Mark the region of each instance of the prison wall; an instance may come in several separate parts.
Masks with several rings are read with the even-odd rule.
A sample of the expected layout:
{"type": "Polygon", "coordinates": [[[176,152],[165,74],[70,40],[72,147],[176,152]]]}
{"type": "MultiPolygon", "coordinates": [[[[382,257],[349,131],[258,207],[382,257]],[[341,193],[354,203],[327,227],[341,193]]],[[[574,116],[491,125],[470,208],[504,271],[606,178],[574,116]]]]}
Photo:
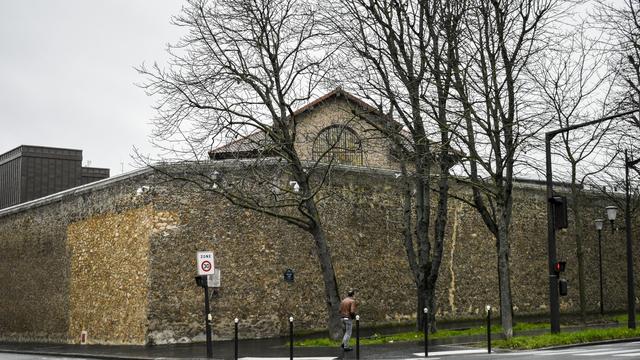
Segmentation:
{"type": "MultiPolygon", "coordinates": [[[[321,274],[312,237],[299,228],[263,214],[233,206],[224,199],[179,183],[167,182],[146,171],[118,178],[105,180],[0,211],[0,249],[3,259],[0,263],[0,338],[4,340],[78,343],[81,331],[87,331],[89,343],[112,344],[158,344],[204,340],[203,290],[195,286],[196,250],[213,250],[217,269],[221,269],[222,287],[211,297],[214,339],[231,338],[234,318],[240,318],[241,337],[268,337],[286,334],[288,316],[293,316],[300,332],[326,329],[327,313],[321,274]],[[295,271],[294,283],[284,281],[283,274],[287,268],[295,271]]],[[[402,240],[402,205],[398,180],[393,172],[352,168],[335,174],[319,208],[329,241],[339,289],[343,293],[349,288],[356,288],[363,325],[410,323],[415,317],[415,289],[402,240]]],[[[441,273],[437,281],[437,320],[482,319],[485,305],[498,306],[497,256],[495,240],[473,208],[461,200],[450,199],[441,273]]],[[[519,186],[515,189],[510,260],[515,315],[548,315],[548,281],[546,235],[546,204],[543,188],[519,186]]],[[[626,303],[624,231],[611,232],[606,228],[603,245],[605,307],[607,311],[624,310],[626,303]]],[[[597,197],[590,197],[583,211],[585,260],[588,311],[598,311],[597,233],[591,229],[592,219],[601,216],[606,202],[597,197]]],[[[558,255],[566,261],[569,296],[561,298],[561,314],[578,312],[577,263],[572,228],[558,232],[558,255]]],[[[469,200],[471,190],[454,182],[451,187],[458,197],[469,200]]]]}

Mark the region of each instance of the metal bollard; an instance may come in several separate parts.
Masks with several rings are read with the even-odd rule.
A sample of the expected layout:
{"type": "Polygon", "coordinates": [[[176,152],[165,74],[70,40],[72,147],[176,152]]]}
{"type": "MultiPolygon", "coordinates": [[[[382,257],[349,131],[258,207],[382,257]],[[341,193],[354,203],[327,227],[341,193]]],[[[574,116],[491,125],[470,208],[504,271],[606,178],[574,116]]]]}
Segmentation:
{"type": "Polygon", "coordinates": [[[238,331],[239,319],[237,318],[234,319],[235,327],[235,331],[234,350],[234,359],[237,360],[238,360],[238,331]]]}
{"type": "Polygon", "coordinates": [[[356,355],[356,359],[359,359],[360,357],[360,341],[359,326],[360,316],[358,315],[356,315],[356,355]]]}
{"type": "Polygon", "coordinates": [[[289,318],[290,340],[290,360],[293,360],[293,343],[294,339],[293,332],[293,318],[291,315],[289,318]]]}
{"type": "Polygon", "coordinates": [[[487,314],[487,346],[488,352],[490,355],[491,351],[491,306],[489,305],[486,306],[487,314]]]}
{"type": "Polygon", "coordinates": [[[424,342],[425,354],[425,358],[429,357],[428,356],[428,331],[429,333],[428,324],[428,308],[426,307],[423,309],[424,315],[423,321],[424,325],[424,342]]]}

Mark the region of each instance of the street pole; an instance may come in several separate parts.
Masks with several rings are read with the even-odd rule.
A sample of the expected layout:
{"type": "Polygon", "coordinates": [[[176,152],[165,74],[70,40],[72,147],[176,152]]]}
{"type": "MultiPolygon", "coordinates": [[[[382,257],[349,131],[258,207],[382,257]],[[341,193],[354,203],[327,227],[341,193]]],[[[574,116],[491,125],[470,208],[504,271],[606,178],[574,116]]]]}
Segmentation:
{"type": "Polygon", "coordinates": [[[558,277],[554,269],[554,265],[557,257],[556,250],[556,242],[552,199],[553,195],[552,169],[551,154],[551,141],[556,134],[547,133],[545,137],[546,165],[546,182],[547,212],[548,248],[548,263],[549,285],[550,316],[551,330],[552,333],[560,333],[559,308],[559,300],[558,277]]]}
{"type": "Polygon", "coordinates": [[[601,236],[602,230],[599,229],[598,232],[599,255],[599,268],[600,290],[600,313],[602,317],[604,315],[603,296],[603,285],[602,264],[602,259],[601,240],[601,236]]]}
{"type": "MultiPolygon", "coordinates": [[[[609,120],[634,114],[636,110],[625,112],[578,124],[562,128],[545,133],[546,172],[547,217],[548,237],[549,296],[551,332],[556,333],[560,332],[559,309],[559,301],[558,278],[553,269],[557,257],[553,208],[551,201],[553,196],[553,186],[551,154],[551,140],[558,134],[587,126],[594,125],[609,120]]],[[[628,241],[628,250],[630,245],[630,241],[628,241]]],[[[629,258],[630,253],[626,254],[629,258]]]]}
{"type": "Polygon", "coordinates": [[[637,164],[640,160],[630,161],[628,157],[628,151],[625,149],[625,217],[626,239],[627,263],[627,276],[628,310],[628,328],[632,329],[636,329],[636,321],[635,296],[634,281],[632,241],[630,207],[630,193],[629,189],[630,185],[629,178],[629,168],[637,164]]]}

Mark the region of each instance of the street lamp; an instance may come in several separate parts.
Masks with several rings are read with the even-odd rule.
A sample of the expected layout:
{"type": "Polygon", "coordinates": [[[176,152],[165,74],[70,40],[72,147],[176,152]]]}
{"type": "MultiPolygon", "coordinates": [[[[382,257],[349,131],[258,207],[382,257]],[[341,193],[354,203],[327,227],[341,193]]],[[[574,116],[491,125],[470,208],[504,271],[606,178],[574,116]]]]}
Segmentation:
{"type": "Polygon", "coordinates": [[[595,219],[595,226],[598,233],[599,265],[599,269],[600,291],[600,312],[601,316],[604,315],[603,296],[603,287],[602,264],[602,260],[601,239],[601,235],[603,227],[604,221],[603,219],[595,219]]]}
{"type": "Polygon", "coordinates": [[[613,234],[614,230],[614,222],[616,218],[617,212],[617,207],[615,206],[607,206],[606,208],[606,212],[608,220],[610,221],[611,227],[611,231],[613,234]]]}
{"type": "Polygon", "coordinates": [[[625,150],[625,224],[627,260],[627,285],[628,289],[627,293],[628,297],[628,328],[632,329],[636,328],[635,290],[634,281],[632,246],[632,242],[630,210],[630,196],[629,189],[630,185],[629,178],[629,168],[634,166],[640,162],[640,159],[632,160],[629,159],[627,150],[625,150]]]}

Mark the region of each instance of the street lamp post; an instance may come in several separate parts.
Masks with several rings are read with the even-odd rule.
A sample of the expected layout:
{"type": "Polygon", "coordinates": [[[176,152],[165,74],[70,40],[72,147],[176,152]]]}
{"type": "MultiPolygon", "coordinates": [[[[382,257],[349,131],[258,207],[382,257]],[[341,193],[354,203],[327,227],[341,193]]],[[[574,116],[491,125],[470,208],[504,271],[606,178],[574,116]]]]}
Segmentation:
{"type": "Polygon", "coordinates": [[[614,222],[616,218],[617,214],[617,207],[615,206],[608,206],[604,209],[606,209],[606,214],[611,226],[611,233],[614,233],[615,228],[614,227],[614,222]]]}
{"type": "Polygon", "coordinates": [[[629,189],[630,185],[629,180],[629,168],[634,166],[640,162],[640,159],[633,160],[629,160],[628,151],[625,149],[625,219],[627,262],[628,311],[628,328],[632,329],[636,329],[636,320],[635,297],[633,265],[631,225],[630,208],[630,196],[629,189]]]}
{"type": "MultiPolygon", "coordinates": [[[[559,302],[558,277],[554,270],[554,266],[557,260],[557,255],[553,208],[553,183],[551,153],[551,142],[556,135],[574,130],[580,128],[601,123],[610,120],[634,114],[637,110],[633,110],[622,113],[558,129],[545,133],[546,171],[547,218],[548,234],[548,263],[549,285],[550,318],[551,332],[556,333],[560,332],[559,309],[559,302]]],[[[628,238],[627,245],[627,258],[628,264],[631,255],[629,251],[630,247],[630,238],[628,238]]],[[[635,325],[635,315],[634,317],[634,327],[635,325]]]]}
{"type": "Polygon", "coordinates": [[[598,233],[599,264],[600,296],[600,312],[601,316],[604,315],[603,296],[603,287],[602,264],[602,260],[601,239],[601,235],[603,227],[604,219],[596,219],[595,222],[596,229],[598,233]]]}

